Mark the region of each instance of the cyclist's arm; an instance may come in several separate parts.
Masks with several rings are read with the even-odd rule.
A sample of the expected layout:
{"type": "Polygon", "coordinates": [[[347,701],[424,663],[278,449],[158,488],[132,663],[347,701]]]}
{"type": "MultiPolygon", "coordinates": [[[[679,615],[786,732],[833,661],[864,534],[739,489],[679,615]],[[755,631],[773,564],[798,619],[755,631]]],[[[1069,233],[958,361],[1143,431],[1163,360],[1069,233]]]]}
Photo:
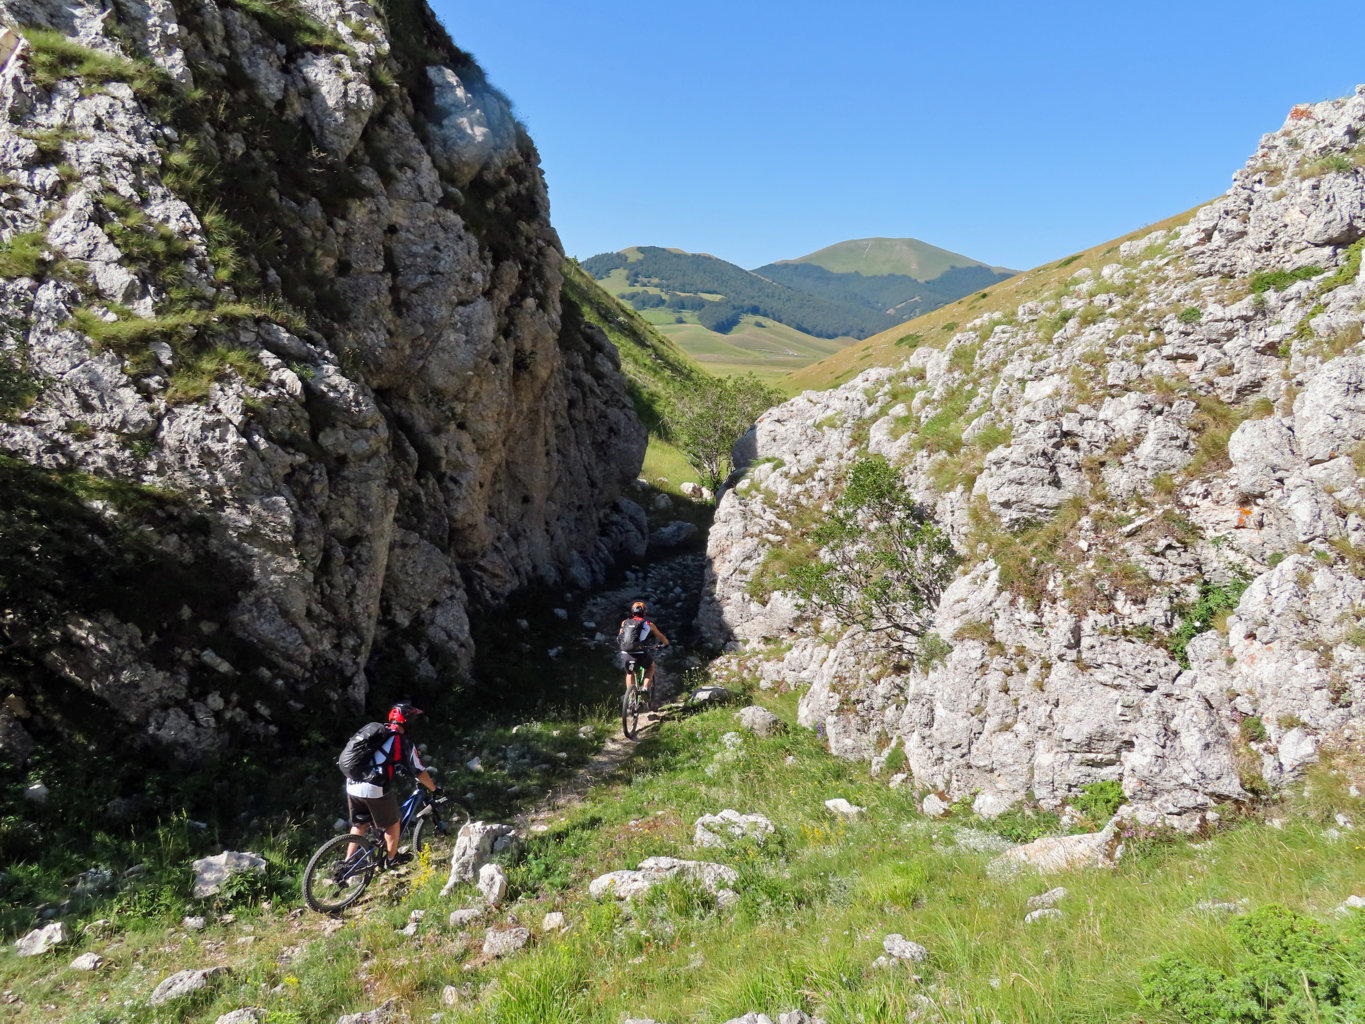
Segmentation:
{"type": "Polygon", "coordinates": [[[654,634],[658,636],[664,646],[669,646],[669,641],[656,624],[651,623],[651,629],[654,634]]]}
{"type": "Polygon", "coordinates": [[[433,792],[436,788],[436,784],[421,761],[415,744],[410,744],[407,748],[407,766],[409,770],[424,787],[433,792]]]}

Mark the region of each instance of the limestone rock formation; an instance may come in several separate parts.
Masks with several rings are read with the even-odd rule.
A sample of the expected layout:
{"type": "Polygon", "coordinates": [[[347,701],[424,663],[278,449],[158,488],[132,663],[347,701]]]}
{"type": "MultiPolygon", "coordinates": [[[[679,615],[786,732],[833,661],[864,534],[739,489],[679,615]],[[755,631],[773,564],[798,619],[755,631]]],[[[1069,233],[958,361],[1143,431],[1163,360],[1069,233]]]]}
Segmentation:
{"type": "Polygon", "coordinates": [[[1119,781],[1129,801],[1171,824],[1193,828],[1213,805],[1283,781],[1324,746],[1356,737],[1365,700],[1365,279],[1360,275],[1365,213],[1365,93],[1297,108],[1234,177],[1231,190],[1182,224],[1115,245],[1091,266],[1039,268],[1018,283],[1028,300],[920,339],[900,366],[870,369],[829,393],[808,392],[767,413],[739,447],[748,467],[721,498],[709,543],[710,568],[699,624],[715,645],[734,644],[736,666],[770,685],[804,686],[799,724],[822,730],[833,753],[867,759],[894,746],[915,786],[993,816],[1028,796],[1055,810],[1090,782],[1119,781]],[[962,554],[961,569],[938,603],[929,643],[897,647],[802,608],[774,577],[784,552],[839,493],[850,462],[871,453],[885,456],[962,554]]]}
{"type": "MultiPolygon", "coordinates": [[[[625,391],[614,347],[560,299],[562,258],[533,144],[476,64],[451,43],[424,3],[311,0],[270,8],[210,0],[0,0],[0,24],[19,26],[25,41],[0,69],[0,320],[0,489],[5,495],[0,580],[26,582],[5,612],[3,652],[24,668],[18,688],[40,718],[44,692],[192,754],[222,746],[232,731],[268,735],[281,717],[302,707],[360,703],[370,669],[392,665],[430,691],[470,666],[469,608],[534,583],[583,587],[603,575],[620,550],[643,545],[635,509],[616,502],[639,469],[646,438],[625,391]]],[[[25,756],[30,721],[5,712],[0,737],[9,756],[25,756]]]]}

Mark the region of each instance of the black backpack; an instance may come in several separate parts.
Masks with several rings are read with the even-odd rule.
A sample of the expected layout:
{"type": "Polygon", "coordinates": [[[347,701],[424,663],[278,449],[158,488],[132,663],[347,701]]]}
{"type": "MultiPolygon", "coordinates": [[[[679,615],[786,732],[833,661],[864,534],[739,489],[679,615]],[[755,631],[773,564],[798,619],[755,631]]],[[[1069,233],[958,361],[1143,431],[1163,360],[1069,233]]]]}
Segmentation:
{"type": "Polygon", "coordinates": [[[637,620],[632,617],[622,621],[618,637],[619,649],[623,651],[634,651],[639,649],[649,634],[650,625],[645,619],[637,620]]]}
{"type": "Polygon", "coordinates": [[[338,767],[349,781],[364,781],[372,774],[374,767],[374,754],[391,733],[387,726],[381,723],[373,722],[365,725],[349,738],[337,760],[338,767]]]}

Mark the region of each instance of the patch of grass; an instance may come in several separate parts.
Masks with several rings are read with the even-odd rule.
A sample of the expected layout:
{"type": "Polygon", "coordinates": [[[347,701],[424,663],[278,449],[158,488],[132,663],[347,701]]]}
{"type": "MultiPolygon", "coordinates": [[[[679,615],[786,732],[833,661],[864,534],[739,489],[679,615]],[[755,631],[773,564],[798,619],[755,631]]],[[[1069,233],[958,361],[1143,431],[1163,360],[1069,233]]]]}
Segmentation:
{"type": "Polygon", "coordinates": [[[1337,288],[1355,281],[1361,271],[1362,253],[1365,249],[1365,237],[1348,246],[1343,260],[1339,267],[1329,276],[1323,279],[1314,290],[1314,297],[1320,297],[1337,288]]]}
{"type": "Polygon", "coordinates": [[[20,30],[28,44],[22,58],[34,83],[47,90],[63,79],[78,78],[88,83],[101,84],[115,81],[126,82],[141,90],[153,88],[163,77],[153,65],[86,47],[55,31],[27,25],[20,30]]]}
{"type": "Polygon", "coordinates": [[[894,344],[898,347],[902,347],[912,350],[917,347],[923,339],[922,333],[911,333],[898,338],[894,344]]]}
{"type": "Polygon", "coordinates": [[[258,386],[266,380],[267,372],[253,352],[221,345],[216,345],[206,350],[193,352],[179,362],[171,376],[166,395],[167,402],[172,405],[203,401],[209,395],[212,385],[234,375],[250,386],[258,386]]]}
{"type": "Polygon", "coordinates": [[[1312,265],[1291,270],[1265,270],[1254,272],[1248,280],[1249,290],[1254,294],[1261,294],[1270,290],[1279,291],[1296,282],[1311,279],[1324,273],[1323,269],[1312,265]]]}
{"type": "Polygon", "coordinates": [[[956,455],[962,448],[962,428],[961,419],[977,393],[977,389],[969,385],[961,385],[945,395],[937,411],[926,420],[915,433],[914,444],[915,449],[956,455]]]}
{"type": "Polygon", "coordinates": [[[1182,620],[1180,625],[1171,635],[1168,648],[1172,656],[1182,668],[1188,669],[1190,664],[1186,650],[1189,641],[1199,634],[1209,629],[1225,630],[1227,614],[1234,610],[1250,582],[1249,578],[1235,576],[1223,584],[1215,584],[1207,580],[1202,580],[1198,597],[1192,604],[1176,606],[1173,610],[1182,620]]]}
{"type": "Polygon", "coordinates": [[[1180,323],[1191,325],[1198,323],[1202,320],[1203,312],[1199,307],[1190,306],[1184,309],[1179,313],[1177,318],[1180,323]]]}
{"type": "Polygon", "coordinates": [[[1333,153],[1316,159],[1301,166],[1298,172],[1299,178],[1310,178],[1339,173],[1344,174],[1354,172],[1357,165],[1355,161],[1343,154],[1333,153]]]}
{"type": "Polygon", "coordinates": [[[34,231],[14,235],[0,243],[0,279],[31,278],[39,281],[45,277],[54,260],[46,245],[46,232],[34,231]]]}
{"type": "Polygon", "coordinates": [[[254,17],[273,35],[297,48],[349,54],[353,55],[353,51],[343,38],[331,28],[316,19],[296,0],[223,0],[226,4],[254,17]]]}

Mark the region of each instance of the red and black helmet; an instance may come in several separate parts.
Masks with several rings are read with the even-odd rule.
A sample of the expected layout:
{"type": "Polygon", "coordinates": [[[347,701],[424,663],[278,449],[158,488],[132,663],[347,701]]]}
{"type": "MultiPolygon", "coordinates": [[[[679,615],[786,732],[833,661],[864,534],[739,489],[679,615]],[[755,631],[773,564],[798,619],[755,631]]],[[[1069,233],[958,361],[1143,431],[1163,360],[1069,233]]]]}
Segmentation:
{"type": "Polygon", "coordinates": [[[396,725],[409,725],[412,719],[423,714],[421,709],[410,703],[400,702],[392,707],[388,715],[388,722],[391,728],[396,725]]]}
{"type": "Polygon", "coordinates": [[[631,606],[631,614],[642,616],[646,614],[647,610],[645,602],[637,600],[631,606]]]}

